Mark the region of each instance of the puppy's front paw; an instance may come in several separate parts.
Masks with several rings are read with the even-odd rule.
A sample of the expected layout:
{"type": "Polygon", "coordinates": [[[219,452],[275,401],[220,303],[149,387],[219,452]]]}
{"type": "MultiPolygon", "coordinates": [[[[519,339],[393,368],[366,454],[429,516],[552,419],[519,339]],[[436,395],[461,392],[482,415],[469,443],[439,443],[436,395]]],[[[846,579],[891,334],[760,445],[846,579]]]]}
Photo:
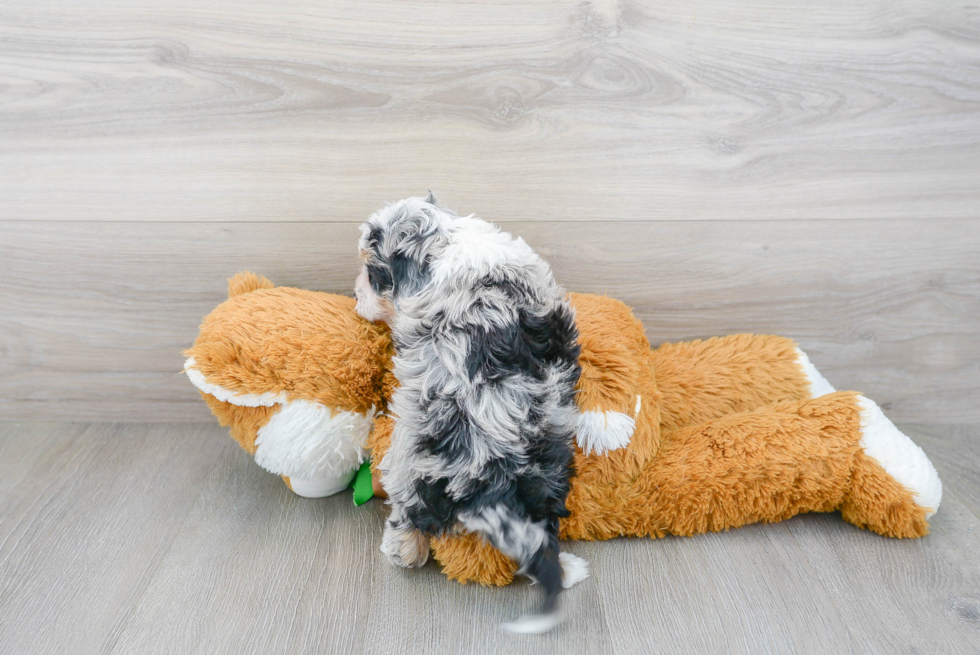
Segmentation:
{"type": "Polygon", "coordinates": [[[425,564],[429,555],[429,545],[428,538],[420,531],[410,526],[400,528],[392,525],[390,522],[386,524],[380,549],[393,565],[405,568],[417,568],[425,564]]]}

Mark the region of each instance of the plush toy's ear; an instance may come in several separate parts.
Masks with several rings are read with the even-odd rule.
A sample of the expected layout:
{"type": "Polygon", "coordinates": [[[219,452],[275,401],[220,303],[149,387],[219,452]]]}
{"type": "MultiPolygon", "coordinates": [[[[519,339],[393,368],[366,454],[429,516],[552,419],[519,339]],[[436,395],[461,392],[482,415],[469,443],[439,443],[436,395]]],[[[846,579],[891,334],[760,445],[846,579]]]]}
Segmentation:
{"type": "Polygon", "coordinates": [[[228,297],[231,298],[260,289],[270,289],[276,287],[273,283],[263,276],[246,271],[241,271],[228,280],[228,297]]]}

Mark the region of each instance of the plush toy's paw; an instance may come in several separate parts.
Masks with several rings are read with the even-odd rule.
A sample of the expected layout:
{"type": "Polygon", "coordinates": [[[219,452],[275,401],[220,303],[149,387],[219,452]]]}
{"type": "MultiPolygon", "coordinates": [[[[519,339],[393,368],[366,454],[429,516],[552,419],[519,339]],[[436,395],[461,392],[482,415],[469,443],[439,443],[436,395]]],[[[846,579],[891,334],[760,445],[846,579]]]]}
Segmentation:
{"type": "Polygon", "coordinates": [[[590,576],[590,567],[587,561],[570,553],[564,552],[559,554],[559,558],[562,571],[562,587],[567,589],[584,580],[590,576]]]}
{"type": "Polygon", "coordinates": [[[858,396],[861,413],[861,438],[860,443],[866,455],[876,460],[885,471],[905,488],[912,492],[915,503],[926,510],[925,518],[929,519],[938,510],[942,495],[942,485],[937,471],[922,449],[896,427],[883,413],[875,402],[863,396],[858,396]]]}
{"type": "Polygon", "coordinates": [[[428,538],[420,531],[411,526],[403,527],[396,527],[389,521],[385,527],[380,551],[385,554],[391,564],[404,568],[417,568],[425,564],[429,555],[429,545],[428,538]]]}

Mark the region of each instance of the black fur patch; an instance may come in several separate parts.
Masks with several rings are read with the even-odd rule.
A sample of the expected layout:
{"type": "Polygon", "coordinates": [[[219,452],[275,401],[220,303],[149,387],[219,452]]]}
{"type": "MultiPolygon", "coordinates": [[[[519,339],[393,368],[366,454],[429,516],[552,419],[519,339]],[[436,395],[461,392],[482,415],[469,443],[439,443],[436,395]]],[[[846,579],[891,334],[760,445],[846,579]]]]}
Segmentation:
{"type": "Polygon", "coordinates": [[[556,610],[558,594],[561,590],[561,581],[562,573],[557,544],[540,549],[533,556],[527,570],[528,574],[538,581],[544,592],[544,599],[539,614],[550,614],[556,610]]]}
{"type": "Polygon", "coordinates": [[[467,413],[460,408],[456,398],[443,396],[428,403],[426,407],[429,416],[429,420],[426,426],[428,434],[419,436],[416,446],[418,452],[435,454],[450,460],[468,459],[472,454],[473,435],[467,413]]]}
{"type": "Polygon", "coordinates": [[[367,264],[366,267],[369,281],[376,294],[380,295],[392,289],[393,283],[391,274],[387,267],[374,264],[367,264]]]}
{"type": "Polygon", "coordinates": [[[392,288],[393,297],[410,296],[421,290],[428,282],[431,276],[428,260],[419,260],[402,252],[396,252],[391,258],[391,275],[393,283],[392,288]]]}
{"type": "Polygon", "coordinates": [[[384,235],[384,230],[380,225],[371,227],[366,240],[366,245],[369,250],[376,251],[384,235]]]}
{"type": "Polygon", "coordinates": [[[416,480],[415,487],[417,493],[424,504],[424,511],[410,508],[407,512],[409,519],[417,529],[430,534],[440,534],[449,529],[456,521],[458,507],[456,503],[447,493],[448,480],[444,478],[432,482],[425,480],[416,480]]]}
{"type": "Polygon", "coordinates": [[[564,306],[544,316],[530,315],[521,310],[516,321],[488,329],[480,327],[473,328],[470,350],[466,360],[467,371],[471,381],[481,372],[485,380],[492,381],[525,372],[539,379],[546,375],[548,368],[561,361],[573,367],[577,366],[579,351],[576,331],[571,313],[564,306]]]}

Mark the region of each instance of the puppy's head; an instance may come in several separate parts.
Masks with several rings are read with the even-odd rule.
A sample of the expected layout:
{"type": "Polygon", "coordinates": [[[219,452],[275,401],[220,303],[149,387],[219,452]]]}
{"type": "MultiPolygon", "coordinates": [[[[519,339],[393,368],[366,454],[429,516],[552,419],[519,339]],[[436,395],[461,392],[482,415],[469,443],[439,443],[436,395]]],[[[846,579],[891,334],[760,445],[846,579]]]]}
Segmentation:
{"type": "Polygon", "coordinates": [[[412,296],[424,288],[431,278],[431,264],[444,246],[447,238],[446,223],[454,215],[437,205],[435,197],[430,193],[427,198],[412,197],[389,205],[374,214],[362,225],[359,246],[363,266],[355,284],[356,312],[366,320],[390,322],[394,317],[399,300],[412,296]]]}

